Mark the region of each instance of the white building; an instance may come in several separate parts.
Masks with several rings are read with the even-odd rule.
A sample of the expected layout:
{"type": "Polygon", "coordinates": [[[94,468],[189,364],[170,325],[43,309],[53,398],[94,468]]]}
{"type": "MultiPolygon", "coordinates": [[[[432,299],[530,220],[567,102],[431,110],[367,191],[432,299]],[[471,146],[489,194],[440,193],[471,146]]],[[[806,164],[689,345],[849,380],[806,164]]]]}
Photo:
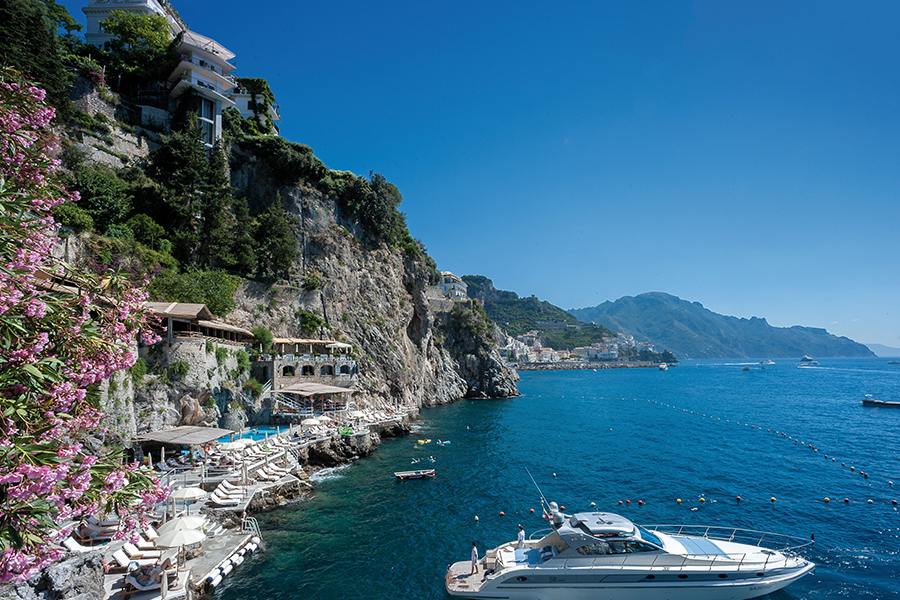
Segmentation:
{"type": "Polygon", "coordinates": [[[448,271],[441,271],[441,281],[439,287],[444,294],[449,296],[452,300],[467,300],[467,285],[459,277],[448,271]]]}
{"type": "Polygon", "coordinates": [[[183,39],[177,50],[181,53],[180,62],[168,78],[171,85],[170,98],[178,98],[187,92],[197,97],[197,111],[198,121],[203,131],[203,142],[210,146],[222,136],[222,110],[235,105],[234,101],[225,94],[235,87],[234,78],[229,74],[236,68],[229,62],[236,55],[212,39],[189,30],[184,32],[183,39]]]}
{"type": "Polygon", "coordinates": [[[82,9],[87,19],[85,38],[88,43],[101,47],[113,38],[99,25],[115,10],[148,16],[155,14],[164,16],[169,24],[172,37],[183,33],[183,39],[177,50],[181,53],[181,60],[168,79],[170,99],[177,99],[188,92],[197,98],[196,114],[203,133],[203,142],[210,146],[222,136],[222,110],[236,104],[226,95],[234,86],[234,80],[230,74],[235,68],[230,62],[235,55],[213,39],[189,30],[172,6],[165,0],[89,0],[89,5],[82,9]]]}

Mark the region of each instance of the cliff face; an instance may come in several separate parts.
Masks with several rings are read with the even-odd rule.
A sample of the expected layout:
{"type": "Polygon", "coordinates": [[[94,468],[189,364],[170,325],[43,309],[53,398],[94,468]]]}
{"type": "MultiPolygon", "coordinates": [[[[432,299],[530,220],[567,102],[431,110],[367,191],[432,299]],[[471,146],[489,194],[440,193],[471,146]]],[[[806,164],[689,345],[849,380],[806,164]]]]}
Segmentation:
{"type": "Polygon", "coordinates": [[[246,194],[251,206],[258,208],[280,200],[291,217],[301,253],[286,282],[269,286],[247,282],[237,293],[238,308],[228,316],[229,320],[248,328],[263,323],[277,336],[303,337],[300,312],[317,314],[326,323],[335,339],[352,344],[359,364],[359,381],[354,399],[358,404],[383,406],[402,402],[422,406],[442,404],[464,397],[493,397],[517,395],[515,372],[503,366],[498,353],[472,339],[465,344],[449,343],[460,338],[452,320],[432,309],[426,296],[428,273],[425,263],[384,245],[370,247],[360,240],[362,232],[343,219],[335,201],[306,186],[275,186],[264,163],[247,156],[233,164],[232,182],[237,194],[246,194]],[[303,281],[311,274],[322,283],[315,290],[304,289],[303,281]]]}

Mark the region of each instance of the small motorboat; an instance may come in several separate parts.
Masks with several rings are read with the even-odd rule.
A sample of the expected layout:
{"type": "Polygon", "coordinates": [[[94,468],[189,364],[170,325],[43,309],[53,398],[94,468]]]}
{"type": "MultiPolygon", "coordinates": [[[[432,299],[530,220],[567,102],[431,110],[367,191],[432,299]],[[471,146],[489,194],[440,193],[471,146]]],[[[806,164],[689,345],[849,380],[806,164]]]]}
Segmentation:
{"type": "Polygon", "coordinates": [[[658,366],[659,370],[663,371],[667,371],[668,369],[668,365],[665,363],[660,363],[658,366]]]}
{"type": "Polygon", "coordinates": [[[423,469],[419,470],[395,472],[395,477],[401,480],[416,479],[421,479],[435,476],[435,469],[423,469]]]}
{"type": "Polygon", "coordinates": [[[690,525],[667,525],[639,526],[623,516],[601,512],[563,514],[555,503],[549,503],[551,529],[535,533],[520,549],[514,540],[487,551],[478,574],[470,575],[471,561],[456,562],[449,567],[445,576],[445,586],[450,595],[470,598],[610,600],[745,600],[770,594],[814,571],[816,565],[799,555],[798,551],[812,544],[811,540],[777,534],[726,527],[690,525]]]}
{"type": "Polygon", "coordinates": [[[864,406],[877,407],[885,407],[900,408],[900,402],[896,401],[884,401],[875,399],[872,395],[868,394],[863,398],[862,403],[864,406]]]}

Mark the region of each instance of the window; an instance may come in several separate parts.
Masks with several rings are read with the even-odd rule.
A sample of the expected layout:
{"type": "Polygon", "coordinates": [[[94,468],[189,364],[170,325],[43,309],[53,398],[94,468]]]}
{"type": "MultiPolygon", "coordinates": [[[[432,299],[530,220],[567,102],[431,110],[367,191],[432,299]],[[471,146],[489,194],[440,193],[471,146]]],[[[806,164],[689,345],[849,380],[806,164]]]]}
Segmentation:
{"type": "Polygon", "coordinates": [[[661,540],[654,534],[647,530],[642,527],[638,526],[638,530],[640,531],[641,537],[645,540],[662,548],[663,544],[661,540]]]}
{"type": "Polygon", "coordinates": [[[214,105],[213,101],[207,98],[199,97],[198,116],[204,119],[208,119],[212,120],[214,117],[213,110],[214,112],[214,105]]]}

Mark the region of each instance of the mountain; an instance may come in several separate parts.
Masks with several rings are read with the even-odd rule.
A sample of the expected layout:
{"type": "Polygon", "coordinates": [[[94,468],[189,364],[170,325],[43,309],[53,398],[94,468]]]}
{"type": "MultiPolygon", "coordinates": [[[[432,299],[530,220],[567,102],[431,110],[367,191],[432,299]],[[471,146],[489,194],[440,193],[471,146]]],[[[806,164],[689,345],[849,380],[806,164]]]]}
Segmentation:
{"type": "Polygon", "coordinates": [[[593,307],[574,309],[568,311],[583,321],[592,321],[611,329],[627,333],[654,343],[658,348],[670,350],[680,357],[693,358],[767,358],[788,357],[799,358],[805,354],[816,357],[833,356],[875,356],[869,348],[850,339],[829,334],[825,329],[796,326],[785,328],[773,327],[763,318],[753,317],[749,319],[722,315],[710,311],[697,302],[690,302],[662,292],[651,292],[632,297],[628,296],[593,307]]]}
{"type": "Polygon", "coordinates": [[[900,357],[900,348],[891,347],[875,343],[867,343],[866,346],[879,357],[900,357]]]}
{"type": "Polygon", "coordinates": [[[594,342],[601,342],[603,337],[616,335],[604,327],[593,324],[580,322],[577,318],[565,310],[546,301],[540,301],[534,296],[520,298],[515,292],[495,289],[491,279],[480,275],[467,275],[462,277],[467,286],[468,296],[482,302],[487,316],[509,335],[516,336],[534,330],[540,331],[545,344],[556,349],[572,349],[578,346],[589,345],[594,342]]]}

